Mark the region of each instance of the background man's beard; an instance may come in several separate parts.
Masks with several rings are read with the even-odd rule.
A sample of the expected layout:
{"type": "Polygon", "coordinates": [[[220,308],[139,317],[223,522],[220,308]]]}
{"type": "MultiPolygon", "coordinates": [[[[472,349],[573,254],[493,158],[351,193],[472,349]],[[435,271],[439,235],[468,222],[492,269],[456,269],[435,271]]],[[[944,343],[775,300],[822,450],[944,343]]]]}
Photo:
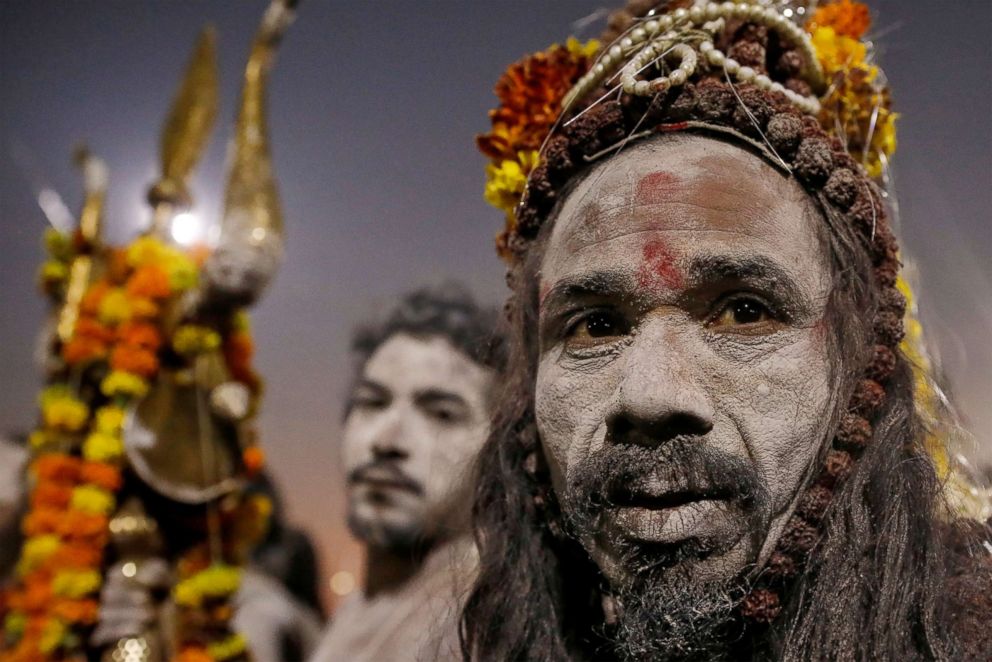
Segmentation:
{"type": "MultiPolygon", "coordinates": [[[[618,609],[616,625],[606,630],[619,656],[630,660],[719,659],[726,648],[735,605],[745,594],[744,572],[725,580],[717,581],[692,578],[692,567],[704,557],[729,551],[727,541],[689,539],[674,545],[653,545],[611,534],[609,542],[625,578],[613,588],[618,609]]],[[[615,443],[576,466],[570,474],[563,502],[566,525],[570,535],[585,541],[604,536],[601,516],[616,505],[615,496],[651,478],[670,483],[718,491],[745,516],[747,531],[744,543],[757,552],[768,531],[771,510],[767,494],[753,468],[742,459],[703,446],[699,439],[676,438],[659,445],[615,443]]]]}
{"type": "Polygon", "coordinates": [[[371,520],[358,516],[350,510],[347,521],[348,526],[353,535],[367,544],[374,547],[395,552],[401,552],[417,549],[427,544],[424,527],[413,523],[400,525],[400,524],[385,523],[379,520],[371,520]]]}

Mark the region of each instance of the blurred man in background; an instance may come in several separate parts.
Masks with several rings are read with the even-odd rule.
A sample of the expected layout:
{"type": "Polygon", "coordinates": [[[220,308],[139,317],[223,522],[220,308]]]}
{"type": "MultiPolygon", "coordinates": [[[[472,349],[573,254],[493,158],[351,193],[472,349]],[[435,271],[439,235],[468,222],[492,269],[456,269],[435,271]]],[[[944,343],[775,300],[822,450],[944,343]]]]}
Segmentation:
{"type": "Polygon", "coordinates": [[[489,430],[489,403],[501,357],[501,344],[493,335],[498,317],[495,311],[481,309],[460,288],[449,286],[440,289],[416,291],[402,299],[383,324],[358,332],[353,344],[360,366],[347,408],[342,442],[348,493],[348,523],[353,533],[367,545],[366,578],[360,590],[340,606],[314,658],[315,662],[460,659],[457,626],[460,604],[474,578],[477,558],[469,527],[472,466],[489,430]]]}

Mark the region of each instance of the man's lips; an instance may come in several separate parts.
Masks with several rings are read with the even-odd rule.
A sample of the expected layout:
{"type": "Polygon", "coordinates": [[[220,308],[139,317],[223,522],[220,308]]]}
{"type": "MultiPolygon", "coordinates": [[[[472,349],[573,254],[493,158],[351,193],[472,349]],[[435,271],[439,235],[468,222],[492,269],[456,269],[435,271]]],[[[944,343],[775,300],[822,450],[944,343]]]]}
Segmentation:
{"type": "Polygon", "coordinates": [[[651,510],[662,510],[681,506],[700,501],[724,501],[732,499],[734,495],[730,489],[720,487],[704,485],[668,484],[657,481],[642,481],[610,491],[609,506],[615,508],[641,508],[651,510]]]}
{"type": "Polygon", "coordinates": [[[670,544],[689,539],[717,539],[732,535],[734,529],[731,504],[734,496],[731,490],[707,486],[667,485],[655,483],[628,486],[613,492],[605,512],[607,527],[628,538],[645,542],[670,544]]]}
{"type": "Polygon", "coordinates": [[[385,489],[394,489],[408,491],[418,495],[424,493],[421,485],[401,472],[400,470],[389,467],[372,466],[354,471],[349,478],[349,485],[364,485],[372,488],[385,489]]]}

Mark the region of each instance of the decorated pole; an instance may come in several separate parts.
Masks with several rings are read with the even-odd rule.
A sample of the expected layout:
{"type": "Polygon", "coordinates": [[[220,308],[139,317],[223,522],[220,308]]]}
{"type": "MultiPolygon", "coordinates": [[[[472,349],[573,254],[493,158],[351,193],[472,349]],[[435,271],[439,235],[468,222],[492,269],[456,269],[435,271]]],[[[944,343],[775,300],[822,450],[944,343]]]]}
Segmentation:
{"type": "Polygon", "coordinates": [[[22,524],[25,537],[13,587],[5,593],[0,661],[108,660],[205,662],[250,659],[245,638],[232,630],[233,598],[241,582],[241,568],[256,540],[264,533],[269,506],[263,497],[246,495],[244,487],[263,464],[253,427],[262,385],[251,364],[252,345],[245,308],[257,300],[282,259],[282,226],[265,120],[266,85],[277,45],[293,18],[293,1],[272,0],[255,38],[245,71],[219,236],[215,246],[183,243],[176,226],[193,205],[187,182],[206,146],[217,112],[217,72],[214,33],[210,28],[201,33],[161,137],[161,175],[148,192],[152,221],[143,233],[123,247],[107,246],[99,239],[107,169],[87,151],[79,154],[87,191],[77,230],[69,235],[50,229],[45,235],[50,257],[42,269],[42,285],[55,304],[45,387],[39,399],[39,425],[30,438],[32,458],[29,468],[30,509],[22,524]]]}

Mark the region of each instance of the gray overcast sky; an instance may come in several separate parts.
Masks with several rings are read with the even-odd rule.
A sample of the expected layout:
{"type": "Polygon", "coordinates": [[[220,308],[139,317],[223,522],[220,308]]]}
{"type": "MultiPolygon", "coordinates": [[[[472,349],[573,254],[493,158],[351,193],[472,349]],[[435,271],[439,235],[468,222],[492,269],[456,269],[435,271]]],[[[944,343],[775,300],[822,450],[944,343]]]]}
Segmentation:
{"type": "MultiPolygon", "coordinates": [[[[342,399],[350,371],[346,342],[353,326],[409,287],[453,276],[466,280],[479,295],[495,302],[503,297],[502,269],[491,248],[501,218],[481,200],[484,159],[474,151],[473,136],[487,128],[486,112],[494,103],[491,87],[507,63],[572,33],[570,23],[605,6],[600,0],[438,0],[379,2],[307,0],[283,45],[273,78],[270,116],[276,165],[287,219],[287,262],[254,316],[260,367],[268,383],[261,428],[272,466],[284,485],[292,516],[317,536],[328,570],[358,568],[353,548],[343,533],[335,444],[342,399]]],[[[158,131],[199,28],[208,21],[218,28],[223,100],[218,131],[194,183],[198,214],[213,218],[220,208],[223,156],[247,48],[265,4],[265,0],[1,0],[0,5],[0,316],[0,428],[22,429],[32,425],[38,374],[30,355],[45,306],[34,285],[44,219],[35,201],[42,186],[57,189],[75,212],[81,199],[79,180],[68,162],[71,145],[84,139],[110,166],[109,235],[119,240],[131,235],[147,215],[143,192],[156,173],[158,131]]],[[[936,336],[957,397],[987,453],[992,444],[992,258],[992,4],[986,0],[880,0],[872,4],[900,119],[896,167],[903,239],[924,277],[924,319],[936,336]]]]}

